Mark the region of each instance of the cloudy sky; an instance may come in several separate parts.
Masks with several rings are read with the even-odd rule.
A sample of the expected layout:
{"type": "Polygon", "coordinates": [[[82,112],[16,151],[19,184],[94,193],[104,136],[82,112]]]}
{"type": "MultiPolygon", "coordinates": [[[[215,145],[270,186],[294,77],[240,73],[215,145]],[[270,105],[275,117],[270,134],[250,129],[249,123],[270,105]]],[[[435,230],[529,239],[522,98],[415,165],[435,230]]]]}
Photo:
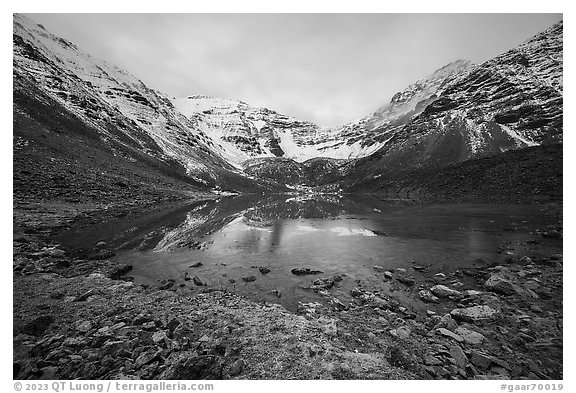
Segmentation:
{"type": "Polygon", "coordinates": [[[240,99],[256,106],[263,106],[324,126],[335,126],[361,118],[388,102],[392,95],[414,81],[457,59],[465,59],[480,63],[521,43],[534,34],[562,19],[560,14],[26,14],[52,32],[73,42],[88,52],[126,69],[150,86],[170,96],[180,97],[198,94],[240,99]]]}

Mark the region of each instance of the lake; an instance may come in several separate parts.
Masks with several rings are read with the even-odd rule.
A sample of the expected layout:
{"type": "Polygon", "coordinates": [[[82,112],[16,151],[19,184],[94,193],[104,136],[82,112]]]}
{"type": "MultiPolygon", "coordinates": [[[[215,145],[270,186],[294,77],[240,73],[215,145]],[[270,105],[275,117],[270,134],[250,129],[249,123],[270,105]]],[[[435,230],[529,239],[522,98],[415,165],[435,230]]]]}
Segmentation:
{"type": "MultiPolygon", "coordinates": [[[[562,252],[560,242],[536,245],[528,243],[534,236],[533,231],[557,221],[557,217],[538,205],[423,205],[407,200],[384,200],[369,196],[305,195],[275,195],[265,197],[243,196],[200,202],[165,210],[158,209],[75,230],[74,241],[93,248],[100,240],[118,251],[115,261],[132,265],[137,282],[158,285],[160,279],[171,278],[175,280],[175,288],[185,287],[194,293],[208,288],[229,290],[257,300],[279,303],[294,311],[300,302],[324,302],[336,298],[345,303],[351,301],[350,290],[356,286],[371,291],[381,291],[418,311],[428,307],[417,297],[418,287],[437,273],[459,273],[467,269],[502,263],[511,255],[521,256],[530,248],[546,247],[562,252]],[[375,271],[375,265],[389,271],[404,269],[415,279],[415,286],[407,286],[386,278],[382,271],[375,271]],[[314,279],[339,275],[344,278],[328,291],[314,291],[311,287],[314,279]],[[313,275],[295,275],[291,271],[296,268],[307,268],[323,272],[313,275]],[[207,286],[200,287],[185,278],[186,273],[201,280],[207,286]],[[241,277],[256,276],[256,281],[246,282],[241,277]],[[263,275],[258,267],[268,268],[269,272],[263,275]],[[201,267],[191,267],[201,261],[201,267]]],[[[472,290],[477,282],[460,273],[455,285],[472,290]]]]}

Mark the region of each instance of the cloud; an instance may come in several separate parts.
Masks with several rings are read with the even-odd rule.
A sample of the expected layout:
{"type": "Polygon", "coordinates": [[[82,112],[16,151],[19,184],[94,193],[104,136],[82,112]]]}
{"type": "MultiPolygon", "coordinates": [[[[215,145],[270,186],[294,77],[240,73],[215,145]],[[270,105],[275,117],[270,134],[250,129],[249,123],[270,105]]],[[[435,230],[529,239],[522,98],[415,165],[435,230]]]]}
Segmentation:
{"type": "Polygon", "coordinates": [[[482,62],[516,45],[560,19],[557,14],[241,14],[28,14],[32,18],[50,30],[74,42],[88,52],[126,69],[152,87],[172,96],[203,94],[240,99],[254,105],[266,107],[325,126],[336,126],[369,114],[387,102],[394,93],[448,63],[461,58],[482,62]]]}

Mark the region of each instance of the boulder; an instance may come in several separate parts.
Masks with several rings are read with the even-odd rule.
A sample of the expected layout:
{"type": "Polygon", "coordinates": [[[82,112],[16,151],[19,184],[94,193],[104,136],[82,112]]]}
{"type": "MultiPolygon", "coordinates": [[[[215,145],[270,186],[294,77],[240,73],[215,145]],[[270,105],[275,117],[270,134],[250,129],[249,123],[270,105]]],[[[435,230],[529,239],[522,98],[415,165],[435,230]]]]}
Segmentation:
{"type": "Polygon", "coordinates": [[[455,296],[457,297],[462,296],[462,293],[456,290],[454,290],[443,285],[434,285],[430,290],[433,294],[439,297],[446,297],[455,296]]]}
{"type": "Polygon", "coordinates": [[[465,308],[461,308],[452,310],[450,314],[453,318],[460,321],[471,322],[475,322],[494,319],[499,312],[485,305],[476,306],[465,308]]]}
{"type": "Polygon", "coordinates": [[[455,333],[462,337],[466,343],[473,345],[479,345],[483,343],[485,339],[485,337],[480,333],[475,332],[462,326],[459,326],[455,331],[455,333]]]}
{"type": "Polygon", "coordinates": [[[437,297],[429,290],[420,290],[418,293],[419,296],[421,300],[422,300],[425,302],[429,302],[433,303],[438,301],[438,297],[437,297]]]}
{"type": "Polygon", "coordinates": [[[484,287],[488,290],[492,292],[504,295],[511,295],[516,293],[515,286],[509,276],[501,272],[497,272],[492,274],[489,278],[484,284],[484,287]]]}
{"type": "Polygon", "coordinates": [[[464,340],[462,337],[454,333],[447,329],[443,328],[438,328],[437,330],[436,328],[436,333],[443,336],[451,338],[457,341],[458,342],[463,342],[464,340]]]}
{"type": "Polygon", "coordinates": [[[450,354],[455,361],[457,366],[462,369],[466,369],[465,368],[468,362],[468,360],[462,349],[459,345],[452,345],[449,349],[450,354]]]}

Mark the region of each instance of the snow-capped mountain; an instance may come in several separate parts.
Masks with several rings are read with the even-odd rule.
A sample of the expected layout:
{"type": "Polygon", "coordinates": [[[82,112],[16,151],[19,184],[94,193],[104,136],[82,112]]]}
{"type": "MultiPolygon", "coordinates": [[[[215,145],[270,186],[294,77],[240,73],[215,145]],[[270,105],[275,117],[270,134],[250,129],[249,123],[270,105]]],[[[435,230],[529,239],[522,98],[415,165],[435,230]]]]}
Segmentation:
{"type": "MultiPolygon", "coordinates": [[[[348,173],[353,182],[371,181],[388,172],[410,168],[443,166],[514,149],[562,140],[562,35],[562,21],[516,48],[477,66],[463,60],[451,63],[395,94],[387,104],[359,121],[335,128],[325,128],[264,108],[253,107],[241,101],[197,95],[171,99],[152,89],[127,72],[85,53],[73,44],[52,34],[26,17],[14,14],[14,90],[28,95],[33,86],[96,131],[97,137],[116,156],[124,146],[168,166],[177,165],[187,177],[198,183],[213,187],[234,178],[233,184],[246,183],[255,184],[258,179],[272,179],[274,185],[314,185],[315,180],[322,179],[322,183],[331,182],[348,173]],[[357,159],[354,163],[340,160],[357,159]]],[[[24,113],[22,108],[15,104],[14,113],[24,113]]],[[[41,93],[35,99],[42,100],[41,93]]]]}
{"type": "Polygon", "coordinates": [[[458,73],[448,80],[432,98],[426,102],[419,114],[413,116],[401,127],[388,132],[390,125],[384,124],[375,130],[390,135],[389,141],[372,156],[359,160],[350,174],[354,183],[372,181],[383,174],[401,170],[425,167],[439,167],[462,162],[466,160],[500,153],[509,150],[562,141],[563,96],[562,81],[563,66],[562,39],[563,23],[559,22],[544,32],[538,34],[521,45],[477,66],[458,73]]]}
{"type": "Polygon", "coordinates": [[[306,142],[310,139],[316,139],[321,133],[319,127],[309,122],[301,121],[289,116],[281,114],[269,109],[253,107],[241,101],[198,95],[194,95],[186,98],[172,98],[173,105],[200,129],[206,135],[212,138],[213,146],[220,154],[231,162],[238,165],[250,158],[269,157],[287,157],[295,159],[307,159],[310,155],[315,156],[317,149],[313,146],[307,149],[306,142]]]}
{"type": "Polygon", "coordinates": [[[393,131],[403,126],[415,115],[421,112],[429,102],[434,100],[441,89],[457,76],[471,69],[473,65],[469,62],[461,60],[447,65],[428,77],[416,82],[403,91],[394,95],[389,104],[381,108],[373,114],[358,121],[337,128],[322,128],[310,122],[302,121],[266,108],[253,107],[242,101],[195,95],[184,98],[171,98],[175,107],[198,126],[203,132],[211,138],[218,152],[232,162],[239,164],[251,158],[278,157],[291,158],[299,163],[315,157],[342,159],[350,159],[363,157],[371,154],[383,146],[390,137],[393,131]]]}
{"type": "Polygon", "coordinates": [[[169,99],[158,92],[149,88],[145,84],[129,73],[92,56],[66,40],[50,33],[42,26],[23,16],[15,14],[13,21],[13,70],[15,79],[27,80],[84,122],[97,130],[99,139],[111,146],[112,142],[122,145],[130,145],[149,156],[162,162],[177,162],[190,178],[202,184],[214,184],[223,176],[239,176],[237,169],[213,150],[213,141],[192,122],[175,109],[169,99]]]}

